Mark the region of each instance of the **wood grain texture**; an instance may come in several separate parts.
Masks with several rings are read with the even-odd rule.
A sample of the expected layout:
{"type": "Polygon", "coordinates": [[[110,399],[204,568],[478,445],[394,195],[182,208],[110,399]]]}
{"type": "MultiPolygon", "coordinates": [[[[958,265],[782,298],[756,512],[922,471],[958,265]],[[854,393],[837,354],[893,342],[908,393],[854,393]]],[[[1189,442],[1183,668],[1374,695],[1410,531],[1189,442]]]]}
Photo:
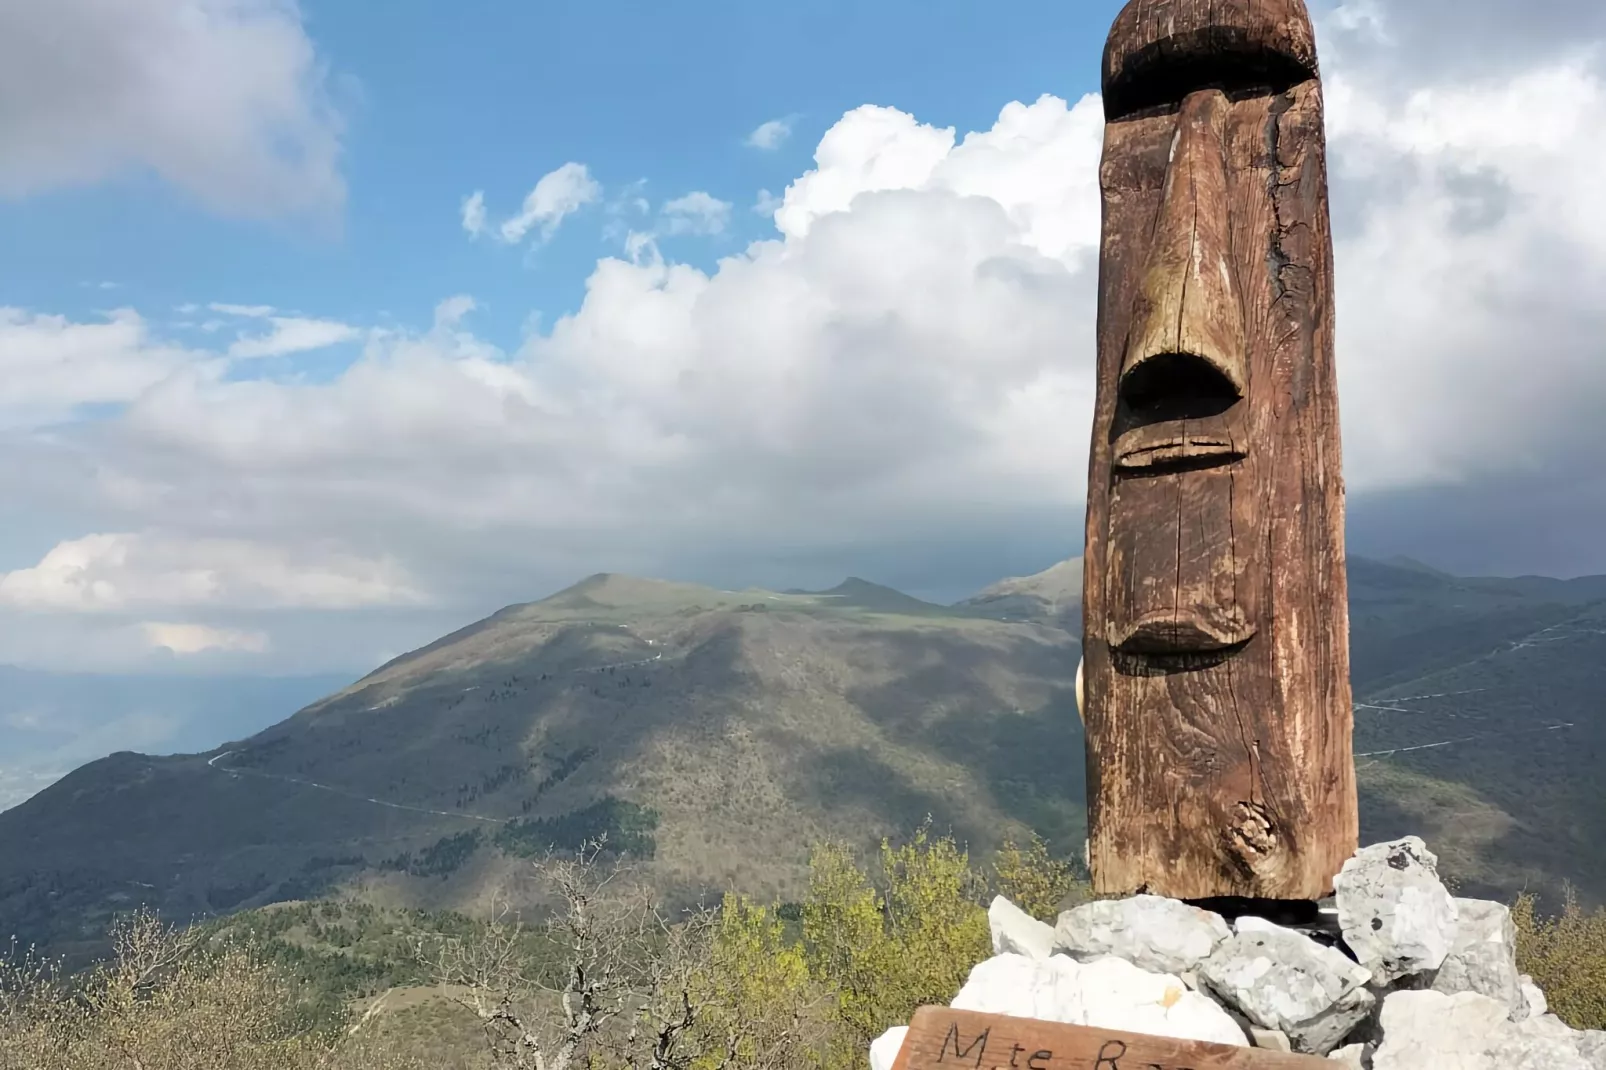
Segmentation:
{"type": "Polygon", "coordinates": [[[1128,1032],[929,1006],[917,1009],[892,1070],[1231,1070],[1331,1070],[1330,1060],[1259,1049],[1152,1036],[1128,1032]]]}
{"type": "MultiPolygon", "coordinates": [[[[1090,855],[1096,891],[1113,895],[1145,891],[1179,897],[1321,898],[1357,844],[1339,430],[1333,351],[1331,247],[1320,83],[1313,75],[1281,88],[1189,80],[1220,69],[1195,64],[1157,78],[1177,99],[1107,123],[1105,136],[1096,408],[1090,458],[1084,582],[1084,710],[1088,742],[1090,855]]],[[[1135,0],[1121,15],[1112,36],[1151,50],[1167,40],[1158,27],[1182,26],[1192,49],[1216,18],[1317,66],[1301,0],[1135,0]]]]}
{"type": "Polygon", "coordinates": [[[1213,76],[1233,87],[1263,83],[1277,90],[1319,75],[1313,32],[1304,0],[1142,0],[1127,5],[1118,15],[1109,34],[1103,58],[1102,87],[1107,117],[1114,118],[1165,103],[1164,96],[1177,96],[1168,88],[1180,77],[1213,76]]]}

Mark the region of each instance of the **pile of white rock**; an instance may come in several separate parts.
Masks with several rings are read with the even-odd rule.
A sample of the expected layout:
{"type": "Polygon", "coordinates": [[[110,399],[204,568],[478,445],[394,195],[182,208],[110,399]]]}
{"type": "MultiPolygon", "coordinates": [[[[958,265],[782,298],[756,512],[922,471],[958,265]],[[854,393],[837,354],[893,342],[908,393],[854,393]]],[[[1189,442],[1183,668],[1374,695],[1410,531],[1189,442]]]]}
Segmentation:
{"type": "MultiPolygon", "coordinates": [[[[951,1007],[1179,1038],[1320,1055],[1363,1070],[1606,1070],[1606,1032],[1573,1030],[1547,1010],[1543,993],[1516,967],[1514,926],[1509,910],[1499,903],[1452,897],[1437,876],[1437,859],[1416,836],[1363,849],[1347,862],[1335,880],[1337,925],[1343,939],[1330,946],[1301,931],[1248,915],[1229,923],[1216,913],[1151,894],[1088,903],[1060,914],[1057,926],[1035,920],[1000,896],[989,909],[995,956],[975,966],[951,1007]]],[[[889,1070],[908,1029],[897,1026],[875,1041],[869,1054],[872,1070],[889,1070]]]]}

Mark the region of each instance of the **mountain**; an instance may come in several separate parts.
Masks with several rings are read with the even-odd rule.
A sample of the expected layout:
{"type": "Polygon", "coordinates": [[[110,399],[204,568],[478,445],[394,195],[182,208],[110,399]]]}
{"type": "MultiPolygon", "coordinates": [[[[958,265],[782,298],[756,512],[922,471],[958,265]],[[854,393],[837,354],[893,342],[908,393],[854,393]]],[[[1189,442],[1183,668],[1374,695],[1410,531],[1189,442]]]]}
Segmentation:
{"type": "Polygon", "coordinates": [[[986,619],[857,580],[818,594],[733,591],[600,574],[539,602],[513,606],[405,656],[267,730],[203,754],[161,758],[123,752],[85,766],[0,817],[0,928],[68,952],[115,909],[142,900],[184,918],[348,887],[376,902],[473,908],[526,872],[523,855],[601,831],[643,853],[659,886],[687,897],[733,885],[761,895],[798,893],[811,843],[832,836],[866,848],[882,835],[907,831],[927,815],[982,849],[1027,821],[1068,853],[1081,848],[1084,785],[1080,728],[1069,686],[1079,655],[1075,639],[1061,628],[986,619]]]}
{"type": "MultiPolygon", "coordinates": [[[[599,831],[642,857],[662,890],[684,899],[733,886],[761,896],[798,894],[810,843],[832,836],[865,848],[930,816],[984,854],[1005,834],[1035,827],[1063,854],[1079,855],[1084,833],[1083,739],[1074,706],[1080,567],[1073,560],[1030,577],[1004,581],[951,608],[854,578],[826,592],[733,591],[602,573],[540,601],[512,606],[392,662],[271,727],[201,754],[155,757],[123,752],[84,766],[0,817],[0,928],[68,952],[83,951],[111,912],[142,900],[183,918],[341,891],[383,906],[479,909],[491,894],[521,896],[525,857],[549,845],[573,846],[599,831]]],[[[1467,893],[1498,896],[1575,881],[1588,901],[1606,899],[1606,791],[1599,778],[1606,733],[1606,579],[1458,578],[1414,564],[1351,559],[1349,592],[1364,839],[1414,832],[1426,836],[1467,893]]]]}
{"type": "Polygon", "coordinates": [[[1034,620],[1067,628],[1079,634],[1081,629],[1080,611],[1083,577],[1082,557],[1075,557],[1030,576],[1002,580],[961,602],[960,606],[1001,619],[1034,620]]]}
{"type": "Polygon", "coordinates": [[[107,675],[45,672],[0,664],[0,811],[15,805],[73,768],[114,751],[135,749],[158,754],[201,752],[227,739],[248,735],[281,720],[285,714],[345,685],[350,679],[326,675],[275,677],[240,676],[107,675]]]}
{"type": "Polygon", "coordinates": [[[1606,583],[1597,577],[1565,582],[1529,577],[1512,580],[1467,580],[1439,577],[1432,584],[1397,589],[1395,599],[1381,599],[1390,576],[1364,567],[1358,590],[1352,565],[1352,605],[1367,605],[1366,614],[1352,613],[1352,647],[1356,648],[1356,746],[1364,828],[1373,840],[1411,832],[1423,835],[1465,887],[1483,895],[1528,887],[1554,890],[1559,877],[1575,882],[1586,901],[1606,901],[1606,740],[1606,599],[1606,583]]]}
{"type": "Polygon", "coordinates": [[[1348,562],[1352,679],[1358,692],[1405,683],[1429,673],[1448,668],[1575,616],[1581,606],[1606,599],[1606,576],[1563,580],[1540,577],[1494,578],[1458,578],[1412,563],[1388,564],[1352,557],[1348,562]]]}

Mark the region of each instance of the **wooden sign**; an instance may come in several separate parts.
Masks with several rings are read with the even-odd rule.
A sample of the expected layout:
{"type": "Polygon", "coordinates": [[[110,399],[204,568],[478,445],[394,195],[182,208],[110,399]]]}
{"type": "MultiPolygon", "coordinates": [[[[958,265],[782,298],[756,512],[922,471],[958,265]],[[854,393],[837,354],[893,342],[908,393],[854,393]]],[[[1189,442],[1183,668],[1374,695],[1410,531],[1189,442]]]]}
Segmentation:
{"type": "Polygon", "coordinates": [[[1332,1070],[1334,1064],[1326,1058],[1163,1037],[932,1006],[918,1009],[892,1070],[1230,1070],[1332,1070]]]}
{"type": "Polygon", "coordinates": [[[1118,896],[1144,891],[1176,898],[1321,899],[1357,845],[1340,446],[1322,89],[1306,0],[1130,0],[1113,24],[1104,58],[1105,141],[1100,176],[1103,205],[1095,407],[1090,457],[1084,571],[1084,673],[1091,867],[1096,892],[1118,896]]]}

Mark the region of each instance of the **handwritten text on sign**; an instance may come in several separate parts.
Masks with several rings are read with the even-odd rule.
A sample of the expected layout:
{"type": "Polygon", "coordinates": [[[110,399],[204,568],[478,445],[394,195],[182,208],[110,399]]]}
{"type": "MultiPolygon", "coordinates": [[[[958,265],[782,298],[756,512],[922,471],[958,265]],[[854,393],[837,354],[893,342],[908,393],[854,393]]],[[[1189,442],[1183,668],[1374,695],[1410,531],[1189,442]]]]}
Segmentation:
{"type": "Polygon", "coordinates": [[[1333,1063],[1321,1058],[1203,1042],[1183,1040],[938,1007],[927,1007],[917,1010],[893,1070],[1331,1070],[1333,1063]]]}

